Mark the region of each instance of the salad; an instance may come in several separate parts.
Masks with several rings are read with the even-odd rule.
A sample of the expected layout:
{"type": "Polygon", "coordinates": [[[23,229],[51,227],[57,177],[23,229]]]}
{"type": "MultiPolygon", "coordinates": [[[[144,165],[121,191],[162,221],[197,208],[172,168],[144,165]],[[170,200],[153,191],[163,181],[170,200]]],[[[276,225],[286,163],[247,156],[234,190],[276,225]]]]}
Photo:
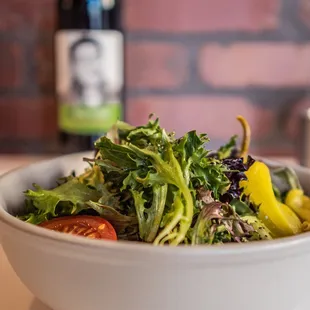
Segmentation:
{"type": "Polygon", "coordinates": [[[237,136],[233,136],[227,144],[214,151],[208,151],[209,136],[191,131],[179,138],[160,127],[159,120],[151,117],[145,126],[135,127],[123,122],[117,122],[108,134],[95,142],[96,154],[93,158],[83,158],[90,165],[82,175],[72,174],[58,181],[53,189],[45,189],[34,183],[34,189],[25,190],[25,206],[22,213],[16,215],[20,220],[52,230],[96,239],[129,240],[160,245],[183,245],[239,243],[271,239],[294,235],[309,230],[310,224],[310,198],[305,195],[297,177],[293,170],[287,167],[269,167],[263,162],[255,159],[248,155],[250,140],[250,128],[243,116],[236,117],[243,127],[243,136],[240,147],[237,146],[237,136]]]}

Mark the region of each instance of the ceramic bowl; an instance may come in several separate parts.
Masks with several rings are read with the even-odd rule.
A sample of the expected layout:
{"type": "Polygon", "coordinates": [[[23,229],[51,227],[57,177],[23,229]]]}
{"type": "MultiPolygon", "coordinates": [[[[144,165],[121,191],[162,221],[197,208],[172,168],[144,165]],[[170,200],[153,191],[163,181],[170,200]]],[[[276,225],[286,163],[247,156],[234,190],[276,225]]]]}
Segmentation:
{"type": "MultiPolygon", "coordinates": [[[[81,153],[62,157],[32,165],[10,172],[0,178],[0,240],[10,263],[21,280],[35,296],[54,310],[187,310],[191,309],[196,310],[244,310],[308,310],[310,300],[308,283],[310,276],[310,235],[306,234],[277,240],[247,244],[234,244],[222,246],[171,247],[155,247],[150,245],[127,242],[115,242],[89,239],[55,232],[22,222],[11,215],[23,206],[23,191],[31,187],[34,181],[44,187],[51,187],[57,178],[69,174],[73,169],[80,173],[85,167],[81,157],[90,155],[81,153]]],[[[304,188],[310,193],[310,170],[299,167],[295,167],[304,188]]]]}

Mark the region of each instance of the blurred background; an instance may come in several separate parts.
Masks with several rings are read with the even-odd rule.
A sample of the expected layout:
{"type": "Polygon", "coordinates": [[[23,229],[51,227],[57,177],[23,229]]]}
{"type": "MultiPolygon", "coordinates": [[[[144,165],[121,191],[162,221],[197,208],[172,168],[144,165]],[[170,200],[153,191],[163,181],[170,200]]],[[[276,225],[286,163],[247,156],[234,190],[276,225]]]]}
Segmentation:
{"type": "MultiPolygon", "coordinates": [[[[242,134],[235,117],[241,113],[249,122],[253,131],[252,153],[270,156],[296,156],[300,130],[300,113],[310,105],[310,0],[123,0],[122,21],[126,37],[126,120],[134,125],[144,124],[151,112],[159,116],[163,126],[180,134],[192,129],[209,133],[212,142],[209,147],[216,147],[228,140],[232,134],[242,134]]],[[[21,153],[50,154],[59,153],[56,115],[57,111],[55,96],[53,43],[56,26],[56,0],[11,0],[0,2],[0,153],[21,153]]]]}

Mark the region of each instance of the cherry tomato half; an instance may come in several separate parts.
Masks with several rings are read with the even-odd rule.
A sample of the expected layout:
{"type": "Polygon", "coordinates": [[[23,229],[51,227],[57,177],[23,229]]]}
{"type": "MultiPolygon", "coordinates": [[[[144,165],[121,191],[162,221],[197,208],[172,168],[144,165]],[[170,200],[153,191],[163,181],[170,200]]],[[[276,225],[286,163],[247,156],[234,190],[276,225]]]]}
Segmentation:
{"type": "Polygon", "coordinates": [[[89,238],[96,239],[104,239],[117,240],[117,236],[115,231],[112,225],[106,220],[100,217],[96,216],[86,216],[82,215],[80,216],[68,216],[56,218],[42,223],[39,226],[52,230],[65,233],[82,236],[89,238]]]}

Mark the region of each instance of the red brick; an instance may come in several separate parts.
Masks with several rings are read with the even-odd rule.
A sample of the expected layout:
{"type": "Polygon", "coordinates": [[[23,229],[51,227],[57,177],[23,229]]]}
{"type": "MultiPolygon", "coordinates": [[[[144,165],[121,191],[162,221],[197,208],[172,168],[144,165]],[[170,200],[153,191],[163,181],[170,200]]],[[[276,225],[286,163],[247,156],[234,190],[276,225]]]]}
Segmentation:
{"type": "Polygon", "coordinates": [[[8,1],[0,1],[0,10],[1,14],[0,23],[0,31],[11,31],[9,30],[18,31],[16,30],[23,31],[29,27],[33,26],[37,29],[54,30],[56,23],[56,0],[33,0],[29,1],[25,0],[10,0],[8,1]]]}
{"type": "Polygon", "coordinates": [[[39,88],[42,92],[49,91],[53,91],[54,87],[54,63],[53,42],[52,38],[46,42],[38,41],[38,43],[35,47],[35,70],[36,82],[39,88]]]}
{"type": "Polygon", "coordinates": [[[53,98],[38,98],[32,99],[23,97],[15,99],[0,98],[0,138],[12,137],[13,138],[25,138],[29,139],[33,138],[52,137],[56,135],[56,106],[53,98]]]}
{"type": "Polygon", "coordinates": [[[298,9],[300,17],[303,23],[309,27],[310,27],[310,0],[299,0],[298,3],[298,9]]]}
{"type": "Polygon", "coordinates": [[[141,88],[145,87],[152,88],[173,88],[181,85],[187,77],[188,65],[187,54],[184,48],[178,44],[143,42],[145,43],[130,43],[126,49],[126,78],[128,87],[137,88],[141,88]]]}
{"type": "Polygon", "coordinates": [[[310,44],[299,45],[291,43],[270,43],[264,42],[262,43],[243,43],[226,46],[215,44],[206,45],[201,51],[199,59],[199,67],[201,75],[205,82],[214,86],[227,87],[262,86],[279,87],[310,86],[310,44]]]}
{"type": "Polygon", "coordinates": [[[126,28],[132,31],[147,30],[161,32],[174,32],[172,33],[187,32],[222,31],[234,31],[238,30],[252,32],[277,28],[280,0],[179,0],[125,0],[124,21],[126,28]]]}
{"type": "Polygon", "coordinates": [[[2,41],[0,44],[1,57],[0,58],[0,66],[1,70],[0,79],[0,88],[12,89],[20,87],[23,83],[23,64],[24,60],[22,54],[22,48],[18,43],[14,42],[8,42],[2,41]]]}
{"type": "Polygon", "coordinates": [[[241,114],[246,118],[251,126],[254,138],[262,138],[268,135],[272,131],[274,120],[274,115],[272,111],[261,107],[257,107],[253,105],[245,99],[240,97],[226,97],[176,96],[172,97],[168,96],[156,96],[152,97],[148,97],[132,99],[128,100],[127,111],[127,121],[134,125],[140,125],[147,122],[149,114],[154,113],[160,118],[160,124],[169,131],[176,131],[177,135],[181,135],[188,131],[195,129],[199,132],[207,132],[211,139],[227,139],[234,134],[241,134],[241,128],[236,119],[237,114],[241,114]]]}
{"type": "Polygon", "coordinates": [[[298,139],[298,137],[301,132],[301,116],[306,110],[306,109],[310,108],[310,96],[309,98],[305,98],[296,103],[296,104],[292,105],[291,109],[288,111],[287,115],[289,115],[287,123],[285,127],[286,127],[286,134],[287,134],[289,138],[294,139],[296,142],[298,139]]]}

